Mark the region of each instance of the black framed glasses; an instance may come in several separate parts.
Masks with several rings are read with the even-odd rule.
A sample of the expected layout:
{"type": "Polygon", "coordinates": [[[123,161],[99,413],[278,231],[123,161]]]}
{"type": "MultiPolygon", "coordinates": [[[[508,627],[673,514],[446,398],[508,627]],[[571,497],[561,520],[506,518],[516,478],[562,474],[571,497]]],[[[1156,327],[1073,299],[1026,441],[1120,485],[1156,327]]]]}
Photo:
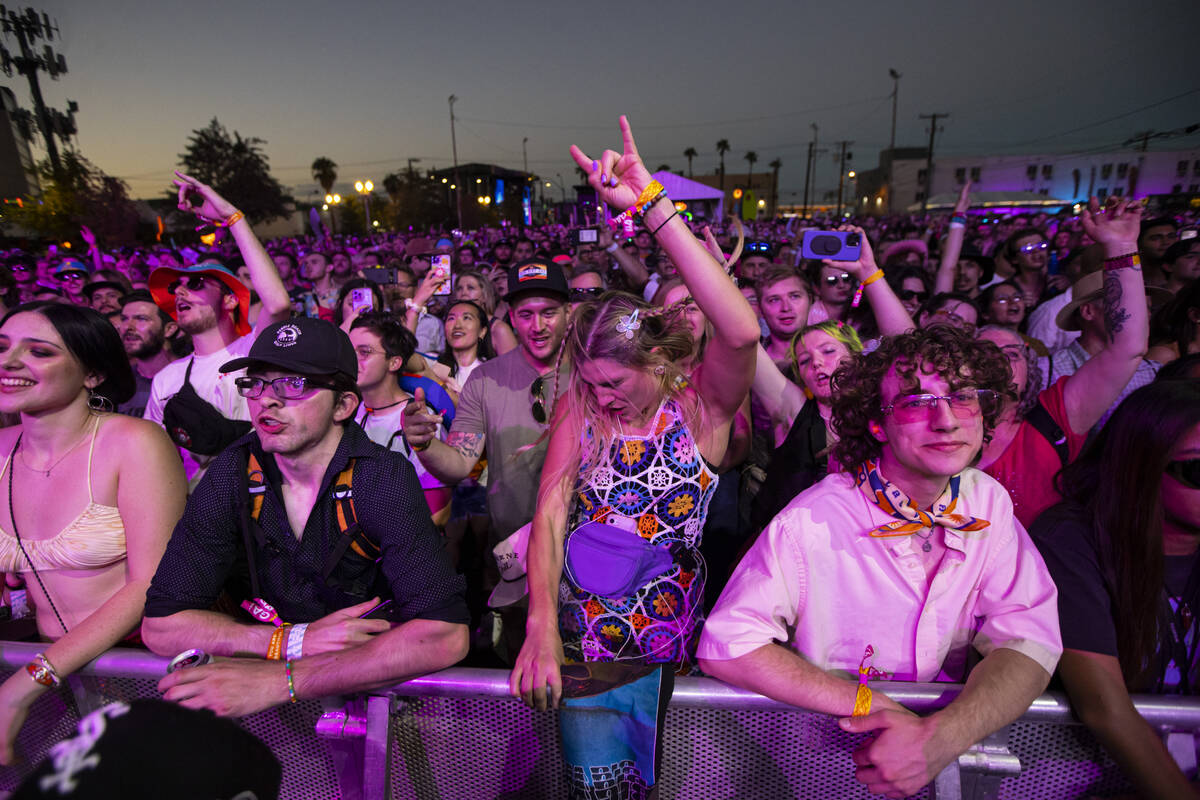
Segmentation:
{"type": "Polygon", "coordinates": [[[530,390],[533,401],[531,408],[531,413],[535,421],[539,424],[545,424],[547,421],[547,416],[544,397],[544,384],[543,377],[540,376],[532,382],[530,390]]]}
{"type": "Polygon", "coordinates": [[[174,295],[181,286],[185,287],[191,292],[199,292],[209,285],[217,285],[224,291],[228,289],[223,282],[210,276],[200,275],[186,276],[171,282],[167,287],[168,294],[174,295]]]}
{"type": "Polygon", "coordinates": [[[915,299],[920,303],[924,303],[930,296],[928,292],[923,291],[905,290],[901,290],[898,294],[899,299],[903,301],[910,301],[915,299]]]}
{"type": "Polygon", "coordinates": [[[301,398],[312,389],[336,389],[332,384],[301,376],[284,376],[270,380],[251,376],[242,376],[235,379],[235,386],[239,394],[245,398],[254,399],[260,397],[269,384],[276,398],[284,400],[301,398]]]}
{"type": "Polygon", "coordinates": [[[962,389],[945,396],[923,393],[897,396],[891,404],[880,409],[885,414],[891,414],[898,423],[925,422],[936,414],[941,401],[945,400],[955,417],[961,419],[968,419],[993,410],[997,399],[996,391],[985,389],[962,389]]]}
{"type": "Polygon", "coordinates": [[[843,272],[841,275],[831,275],[825,276],[824,281],[828,286],[833,286],[839,283],[846,285],[851,285],[856,283],[856,279],[848,273],[843,272]]]}
{"type": "Polygon", "coordinates": [[[1189,489],[1200,489],[1200,459],[1190,459],[1172,461],[1168,462],[1164,472],[1177,480],[1189,489]]]}

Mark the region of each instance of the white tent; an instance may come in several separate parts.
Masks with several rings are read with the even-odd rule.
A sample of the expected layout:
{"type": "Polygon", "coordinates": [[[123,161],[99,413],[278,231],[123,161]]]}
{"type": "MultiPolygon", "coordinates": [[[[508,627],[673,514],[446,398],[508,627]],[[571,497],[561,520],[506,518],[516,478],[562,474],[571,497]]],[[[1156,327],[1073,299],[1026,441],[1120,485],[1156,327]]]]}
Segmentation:
{"type": "MultiPolygon", "coordinates": [[[[1024,209],[1052,208],[1070,205],[1071,201],[1023,191],[994,191],[990,192],[972,192],[970,196],[971,209],[1003,208],[1024,209]]],[[[958,192],[950,193],[936,194],[929,199],[927,209],[933,211],[953,209],[958,199],[958,192]]],[[[916,201],[905,209],[909,212],[920,212],[922,203],[916,201]]]]}
{"type": "Polygon", "coordinates": [[[723,194],[720,190],[667,171],[654,172],[653,178],[661,183],[672,201],[688,203],[689,211],[695,215],[711,220],[720,220],[723,216],[723,194]]]}

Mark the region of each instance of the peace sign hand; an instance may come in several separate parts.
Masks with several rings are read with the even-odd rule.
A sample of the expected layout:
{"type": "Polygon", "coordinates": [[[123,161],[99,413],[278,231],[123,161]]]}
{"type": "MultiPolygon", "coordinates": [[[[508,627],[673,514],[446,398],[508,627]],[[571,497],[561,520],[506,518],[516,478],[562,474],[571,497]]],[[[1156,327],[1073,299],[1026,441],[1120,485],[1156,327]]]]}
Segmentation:
{"type": "Polygon", "coordinates": [[[237,212],[236,208],[209,186],[177,170],[173,182],[178,190],[178,209],[194,214],[207,222],[213,223],[225,220],[237,212]],[[198,195],[203,201],[201,205],[193,206],[188,197],[198,195]]]}
{"type": "Polygon", "coordinates": [[[589,185],[596,190],[600,199],[611,207],[623,211],[636,203],[642,191],[652,180],[638,153],[627,118],[623,114],[619,119],[623,148],[623,153],[617,153],[611,150],[605,150],[598,160],[590,158],[576,145],[571,145],[570,152],[578,166],[586,172],[589,185]]]}

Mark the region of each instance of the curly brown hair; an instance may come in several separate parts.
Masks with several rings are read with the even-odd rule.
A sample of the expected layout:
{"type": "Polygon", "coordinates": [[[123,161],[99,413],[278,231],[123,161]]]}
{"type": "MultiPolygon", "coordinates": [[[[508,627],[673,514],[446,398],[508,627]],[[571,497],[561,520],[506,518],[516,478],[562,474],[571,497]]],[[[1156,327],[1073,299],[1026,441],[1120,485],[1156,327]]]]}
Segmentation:
{"type": "MultiPolygon", "coordinates": [[[[850,469],[881,455],[881,444],[870,432],[870,423],[880,421],[885,400],[881,395],[883,377],[894,367],[904,390],[919,391],[920,383],[919,368],[931,369],[945,379],[953,390],[968,387],[993,390],[1002,398],[1015,399],[1016,394],[1008,359],[994,343],[973,339],[951,325],[937,324],[893,337],[885,337],[875,351],[859,355],[843,363],[832,376],[832,428],[839,438],[835,448],[835,457],[844,468],[850,469]]],[[[984,411],[984,440],[989,440],[1004,403],[999,402],[984,411]]]]}

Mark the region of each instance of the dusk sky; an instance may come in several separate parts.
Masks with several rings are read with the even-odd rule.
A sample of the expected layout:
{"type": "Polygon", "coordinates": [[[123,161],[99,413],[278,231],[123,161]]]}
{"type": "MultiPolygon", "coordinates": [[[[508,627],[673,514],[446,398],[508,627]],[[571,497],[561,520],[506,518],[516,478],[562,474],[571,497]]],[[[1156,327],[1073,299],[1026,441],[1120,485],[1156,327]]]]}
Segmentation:
{"type": "MultiPolygon", "coordinates": [[[[936,149],[945,154],[1057,153],[1115,147],[1141,130],[1167,131],[1200,121],[1200,71],[1195,68],[1200,7],[1196,0],[945,2],[772,3],[756,2],[627,3],[447,2],[171,2],[54,0],[33,6],[57,18],[70,74],[42,85],[49,104],[64,109],[67,97],[80,103],[78,147],[94,164],[128,182],[135,196],[157,196],[167,185],[190,132],[216,117],[231,130],[265,139],[273,173],[300,199],[310,199],[316,189],[309,166],[318,155],[337,161],[341,186],[404,168],[411,157],[420,169],[451,166],[448,95],[457,94],[458,158],[522,169],[522,138],[527,136],[530,171],[575,182],[568,147],[573,141],[590,153],[619,143],[615,117],[628,113],[646,163],[686,171],[685,147],[697,149],[696,174],[716,170],[716,140],[728,138],[727,172],[746,172],[745,152],[757,151],[756,171],[781,158],[781,202],[802,188],[810,123],[819,124],[819,146],[851,138],[856,169],[872,168],[890,133],[890,66],[901,72],[897,145],[923,146],[929,134],[918,113],[949,112],[936,149]]],[[[836,186],[837,171],[830,152],[817,161],[817,188],[836,186]]],[[[1156,149],[1200,147],[1200,134],[1158,141],[1156,149]]],[[[16,75],[1,79],[31,109],[26,81],[16,75]]]]}

